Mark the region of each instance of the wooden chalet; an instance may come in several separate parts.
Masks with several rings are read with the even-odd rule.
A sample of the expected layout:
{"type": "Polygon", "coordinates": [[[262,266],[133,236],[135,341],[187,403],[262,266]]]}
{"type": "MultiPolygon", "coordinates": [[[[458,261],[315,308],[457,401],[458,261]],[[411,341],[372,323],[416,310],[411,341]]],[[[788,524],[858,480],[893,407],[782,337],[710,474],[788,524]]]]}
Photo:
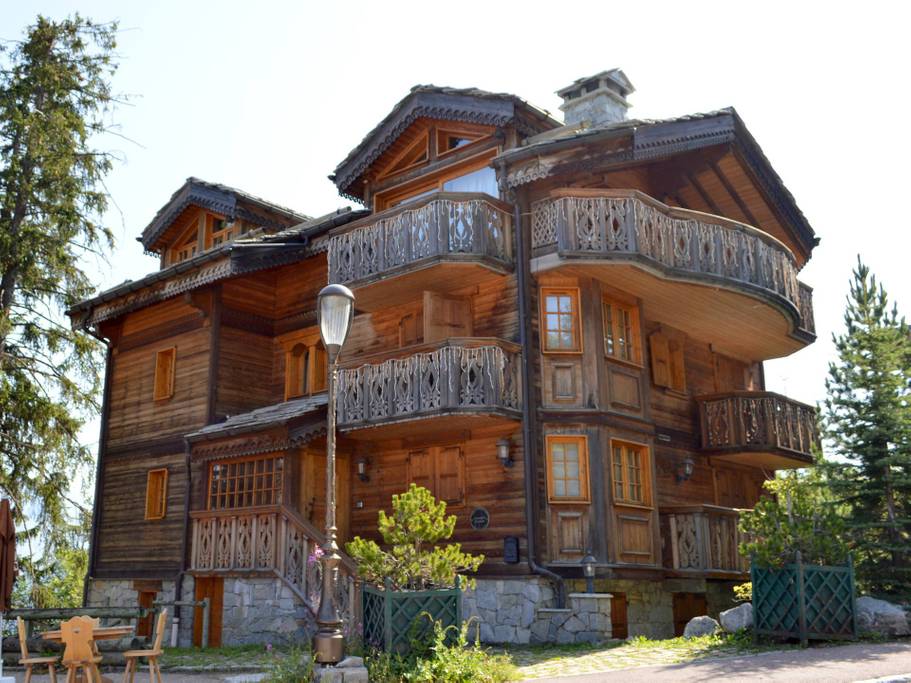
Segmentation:
{"type": "MultiPolygon", "coordinates": [[[[733,108],[663,120],[628,120],[629,79],[615,68],[564,87],[563,123],[513,95],[418,85],[365,137],[330,176],[341,195],[368,207],[313,219],[226,187],[190,178],[141,234],[144,249],[161,257],[161,270],[81,303],[70,312],[74,323],[108,342],[108,358],[87,600],[99,604],[144,604],[154,599],[209,597],[213,604],[211,643],[248,642],[294,636],[316,608],[318,564],[312,561],[324,513],[326,359],[316,326],[315,295],[328,281],[346,284],[356,295],[356,318],[342,355],[338,396],[340,540],[375,535],[377,513],[412,481],[431,489],[458,518],[455,540],[485,556],[476,593],[466,596],[466,613],[478,615],[486,641],[525,642],[551,638],[540,617],[573,612],[586,554],[595,559],[596,585],[611,619],[600,635],[673,635],[689,617],[729,606],[732,584],[746,580],[749,566],[738,554],[737,511],[753,506],[775,469],[807,466],[816,440],[814,408],[764,389],[763,361],[792,353],[815,341],[811,289],[797,278],[818,240],[792,197],[733,108]],[[516,617],[517,594],[532,606],[516,617]]],[[[354,608],[353,565],[346,559],[337,591],[344,610],[354,608]]],[[[180,625],[183,640],[200,642],[201,631],[185,611],[180,625]]]]}

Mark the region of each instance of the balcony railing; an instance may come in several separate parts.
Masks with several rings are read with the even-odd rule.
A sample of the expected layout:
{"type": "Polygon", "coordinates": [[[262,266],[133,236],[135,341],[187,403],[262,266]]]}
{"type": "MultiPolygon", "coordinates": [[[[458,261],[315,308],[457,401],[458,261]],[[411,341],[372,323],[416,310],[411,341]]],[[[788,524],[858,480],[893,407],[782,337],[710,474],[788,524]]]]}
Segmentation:
{"type": "Polygon", "coordinates": [[[760,451],[778,450],[796,454],[806,461],[812,457],[812,450],[819,440],[816,424],[816,408],[771,392],[743,392],[696,397],[699,408],[701,428],[702,449],[713,452],[760,451]]]}
{"type": "MultiPolygon", "coordinates": [[[[282,506],[264,506],[252,508],[212,511],[192,511],[192,536],[190,570],[208,573],[252,573],[277,575],[314,614],[318,610],[322,570],[316,550],[323,542],[324,536],[308,522],[299,517],[294,511],[282,506]]],[[[354,566],[350,558],[343,558],[336,587],[336,600],[340,610],[348,618],[352,608],[357,609],[353,583],[355,574],[354,566]]]]}
{"type": "Polygon", "coordinates": [[[340,370],[337,397],[337,420],[340,427],[349,428],[453,412],[504,412],[517,415],[520,408],[520,357],[514,345],[500,341],[472,347],[467,340],[450,340],[438,348],[400,358],[391,358],[375,364],[340,370]]]}
{"type": "Polygon", "coordinates": [[[773,237],[753,227],[728,219],[699,212],[669,207],[640,192],[632,190],[599,190],[567,189],[554,192],[550,198],[534,203],[532,209],[532,242],[536,255],[557,252],[564,258],[632,259],[654,266],[675,276],[697,276],[701,279],[723,284],[733,283],[772,294],[792,308],[798,330],[814,334],[811,289],[798,283],[796,262],[789,248],[773,237]]]}
{"type": "Polygon", "coordinates": [[[508,206],[486,195],[478,193],[437,193],[422,201],[388,210],[357,223],[329,240],[329,274],[331,282],[346,284],[364,283],[434,259],[485,261],[505,271],[512,263],[512,223],[508,206]]]}
{"type": "Polygon", "coordinates": [[[679,571],[714,572],[728,572],[745,573],[749,571],[749,560],[741,556],[738,549],[742,537],[738,528],[739,510],[709,505],[690,506],[661,508],[660,512],[662,533],[664,537],[664,563],[667,568],[679,571]]]}

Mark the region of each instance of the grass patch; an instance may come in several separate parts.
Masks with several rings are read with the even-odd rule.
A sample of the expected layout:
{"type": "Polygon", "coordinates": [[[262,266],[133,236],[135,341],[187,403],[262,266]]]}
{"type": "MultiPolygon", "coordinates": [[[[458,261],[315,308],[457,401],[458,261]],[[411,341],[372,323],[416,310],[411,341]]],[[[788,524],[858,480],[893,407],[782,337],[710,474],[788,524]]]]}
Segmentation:
{"type": "Polygon", "coordinates": [[[292,646],[282,646],[270,647],[261,644],[252,645],[229,646],[218,648],[166,648],[161,659],[162,668],[177,669],[181,668],[223,670],[262,670],[274,665],[276,661],[288,657],[292,650],[292,646]]]}

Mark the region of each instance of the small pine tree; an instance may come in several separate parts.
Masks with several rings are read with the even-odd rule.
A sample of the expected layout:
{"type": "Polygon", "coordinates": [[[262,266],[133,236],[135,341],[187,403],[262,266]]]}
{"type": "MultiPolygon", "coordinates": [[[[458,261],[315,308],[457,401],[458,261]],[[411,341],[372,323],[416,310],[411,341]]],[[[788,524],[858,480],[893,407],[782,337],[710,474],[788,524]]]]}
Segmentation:
{"type": "Polygon", "coordinates": [[[886,292],[858,257],[844,318],[846,331],[833,337],[838,356],[837,362],[830,363],[824,414],[825,433],[836,457],[825,462],[828,484],[838,501],[845,506],[849,533],[860,583],[867,590],[888,597],[911,598],[911,335],[908,325],[895,306],[890,307],[886,292]]]}

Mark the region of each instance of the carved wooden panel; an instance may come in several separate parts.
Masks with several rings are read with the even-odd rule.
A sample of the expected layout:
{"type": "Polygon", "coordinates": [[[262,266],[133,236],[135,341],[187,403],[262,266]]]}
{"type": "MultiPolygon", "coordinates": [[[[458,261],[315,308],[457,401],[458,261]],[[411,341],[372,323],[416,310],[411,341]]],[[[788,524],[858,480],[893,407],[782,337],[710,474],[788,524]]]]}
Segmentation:
{"type": "Polygon", "coordinates": [[[579,558],[584,554],[588,535],[587,522],[587,513],[576,510],[557,510],[554,515],[556,524],[552,531],[554,543],[552,545],[559,557],[553,558],[562,560],[579,558]]]}
{"type": "Polygon", "coordinates": [[[557,363],[546,356],[542,358],[542,384],[543,400],[546,405],[554,405],[562,407],[580,407],[583,401],[582,392],[583,384],[581,359],[561,359],[557,363]]]}
{"type": "Polygon", "coordinates": [[[624,510],[617,513],[618,545],[618,557],[621,562],[639,564],[651,564],[653,560],[651,513],[647,512],[636,512],[624,510]]]}

